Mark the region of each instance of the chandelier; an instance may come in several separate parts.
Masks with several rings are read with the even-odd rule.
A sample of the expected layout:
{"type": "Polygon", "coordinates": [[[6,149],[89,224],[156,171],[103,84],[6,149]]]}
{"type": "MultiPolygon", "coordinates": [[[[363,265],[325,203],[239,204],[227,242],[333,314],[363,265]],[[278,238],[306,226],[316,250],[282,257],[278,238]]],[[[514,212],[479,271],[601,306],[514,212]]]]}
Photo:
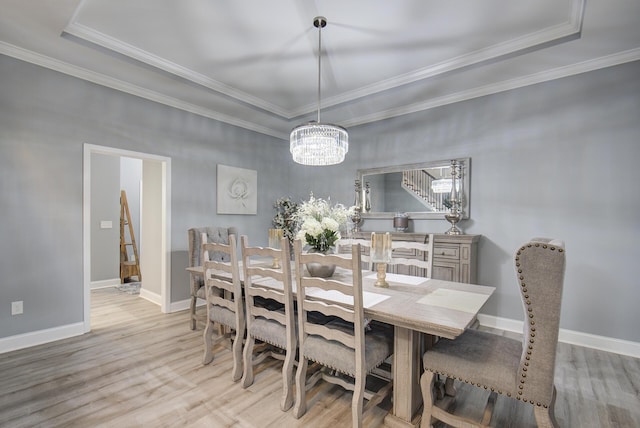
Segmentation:
{"type": "Polygon", "coordinates": [[[320,123],[320,114],[321,76],[321,29],[327,25],[326,17],[315,17],[313,23],[318,30],[318,97],[317,120],[295,127],[290,133],[290,151],[295,162],[304,165],[317,166],[334,165],[342,162],[348,150],[348,134],[345,128],[336,125],[320,123]]]}

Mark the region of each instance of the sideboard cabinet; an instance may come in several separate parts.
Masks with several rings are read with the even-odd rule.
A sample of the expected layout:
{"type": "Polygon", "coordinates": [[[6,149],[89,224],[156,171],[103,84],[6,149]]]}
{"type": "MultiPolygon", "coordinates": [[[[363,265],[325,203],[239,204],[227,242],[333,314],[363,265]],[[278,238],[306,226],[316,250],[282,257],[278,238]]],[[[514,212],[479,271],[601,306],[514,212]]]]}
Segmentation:
{"type": "MultiPolygon", "coordinates": [[[[456,235],[434,234],[433,261],[433,267],[432,278],[467,283],[477,283],[476,273],[477,269],[477,243],[482,235],[456,235]]],[[[428,242],[428,234],[420,233],[412,233],[390,232],[393,240],[420,242],[428,242]]],[[[411,250],[411,254],[402,253],[402,257],[410,257],[424,259],[425,255],[418,251],[411,250]]],[[[354,238],[365,239],[370,239],[371,232],[356,232],[354,238]]]]}

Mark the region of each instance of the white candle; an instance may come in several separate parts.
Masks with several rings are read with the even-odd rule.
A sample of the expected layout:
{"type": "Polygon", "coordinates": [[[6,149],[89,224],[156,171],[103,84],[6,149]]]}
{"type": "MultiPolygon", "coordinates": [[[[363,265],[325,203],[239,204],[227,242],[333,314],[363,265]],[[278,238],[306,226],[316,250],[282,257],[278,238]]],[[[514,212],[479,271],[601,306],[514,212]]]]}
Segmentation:
{"type": "Polygon", "coordinates": [[[391,241],[391,236],[388,232],[386,233],[377,233],[373,232],[371,236],[371,257],[373,262],[378,263],[390,263],[392,259],[391,258],[392,248],[391,241]]]}

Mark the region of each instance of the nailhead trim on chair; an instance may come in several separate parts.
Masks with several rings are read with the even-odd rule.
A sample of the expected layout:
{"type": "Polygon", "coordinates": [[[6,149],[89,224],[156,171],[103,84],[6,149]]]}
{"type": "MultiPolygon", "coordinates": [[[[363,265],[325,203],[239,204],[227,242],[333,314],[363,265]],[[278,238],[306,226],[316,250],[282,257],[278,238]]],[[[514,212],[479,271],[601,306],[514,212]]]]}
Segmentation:
{"type": "MultiPolygon", "coordinates": [[[[532,307],[528,307],[527,310],[529,312],[530,324],[530,330],[528,350],[523,364],[520,368],[522,378],[518,387],[519,390],[516,399],[541,407],[548,408],[548,404],[536,402],[535,404],[533,400],[527,400],[524,396],[522,398],[526,375],[526,371],[528,370],[529,362],[533,349],[533,345],[535,342],[535,323],[533,311],[532,307]]],[[[520,268],[519,258],[520,254],[528,248],[535,247],[540,247],[553,251],[557,250],[555,246],[549,246],[545,244],[536,243],[532,244],[530,243],[525,246],[521,247],[517,253],[515,259],[521,285],[521,290],[527,306],[531,305],[531,300],[529,300],[528,290],[526,284],[525,279],[520,268]]],[[[563,252],[563,248],[559,248],[558,251],[563,252]]]]}
{"type": "MultiPolygon", "coordinates": [[[[518,269],[519,279],[521,283],[521,289],[526,300],[526,305],[532,305],[529,299],[528,292],[520,267],[519,256],[525,249],[533,246],[538,247],[542,246],[543,249],[549,249],[554,252],[557,247],[539,243],[529,244],[525,246],[521,247],[517,253],[515,259],[518,269]]],[[[521,372],[526,372],[528,368],[531,354],[532,354],[535,335],[535,322],[532,308],[528,307],[531,329],[529,343],[525,358],[526,360],[521,368],[521,372]]],[[[515,399],[527,402],[538,407],[542,407],[546,409],[550,406],[546,403],[535,402],[532,400],[528,400],[522,396],[526,377],[526,373],[521,373],[522,378],[518,387],[519,390],[515,399]]],[[[475,386],[482,387],[485,389],[489,388],[493,392],[495,392],[495,388],[484,385],[477,384],[461,377],[457,377],[458,380],[475,386]]],[[[429,371],[451,378],[457,378],[454,376],[429,369],[429,371]]],[[[564,250],[558,247],[558,252],[562,253],[564,250]]],[[[501,395],[505,395],[499,390],[496,392],[501,395]]],[[[506,396],[511,397],[511,393],[507,392],[506,396]]]]}

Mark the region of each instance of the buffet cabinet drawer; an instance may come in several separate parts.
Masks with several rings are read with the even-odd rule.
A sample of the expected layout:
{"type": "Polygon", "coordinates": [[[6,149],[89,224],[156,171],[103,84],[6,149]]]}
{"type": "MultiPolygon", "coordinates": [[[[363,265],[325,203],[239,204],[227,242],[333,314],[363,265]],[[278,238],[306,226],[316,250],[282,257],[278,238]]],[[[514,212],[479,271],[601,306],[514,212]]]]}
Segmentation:
{"type": "Polygon", "coordinates": [[[460,245],[434,245],[434,249],[433,254],[434,258],[456,260],[460,260],[460,245]]]}
{"type": "MultiPolygon", "coordinates": [[[[432,271],[430,276],[435,279],[467,283],[475,283],[477,266],[477,244],[480,239],[480,235],[459,235],[433,234],[433,240],[432,271]]],[[[393,241],[428,242],[428,235],[421,233],[392,232],[393,241]]],[[[430,274],[423,269],[419,269],[413,266],[388,265],[388,272],[422,276],[426,276],[430,274]]],[[[425,260],[425,256],[423,252],[413,249],[406,249],[394,248],[393,256],[425,260]]],[[[356,232],[354,237],[358,239],[370,239],[371,232],[356,232]]],[[[339,248],[339,252],[351,252],[350,247],[339,248]]],[[[369,254],[369,248],[363,247],[363,254],[369,254]]]]}

